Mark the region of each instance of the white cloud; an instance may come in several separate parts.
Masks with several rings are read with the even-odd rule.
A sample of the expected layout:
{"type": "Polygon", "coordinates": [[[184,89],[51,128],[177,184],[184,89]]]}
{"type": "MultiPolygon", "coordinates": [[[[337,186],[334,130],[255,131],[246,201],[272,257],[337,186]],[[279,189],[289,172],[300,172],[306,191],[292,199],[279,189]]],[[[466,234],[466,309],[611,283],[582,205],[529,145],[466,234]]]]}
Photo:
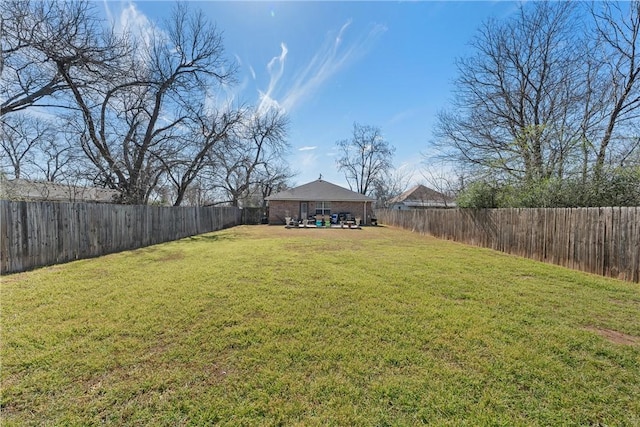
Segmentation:
{"type": "Polygon", "coordinates": [[[390,126],[396,125],[403,122],[413,118],[417,114],[417,110],[415,109],[409,109],[397,113],[395,114],[388,120],[387,125],[390,126]]]}
{"type": "Polygon", "coordinates": [[[325,42],[317,51],[306,66],[295,74],[292,80],[283,79],[285,72],[285,64],[288,51],[287,46],[282,42],[281,47],[281,54],[271,59],[267,66],[267,70],[270,76],[269,86],[266,91],[259,91],[260,97],[260,111],[264,108],[280,108],[289,112],[305,99],[311,96],[331,77],[348,65],[366,55],[379,35],[386,31],[386,27],[379,25],[372,26],[368,32],[361,35],[351,42],[347,42],[347,33],[353,21],[349,20],[343,25],[335,36],[331,33],[328,34],[325,42]]]}
{"type": "Polygon", "coordinates": [[[284,67],[286,58],[288,51],[287,47],[284,43],[280,43],[281,51],[280,55],[271,59],[267,65],[267,70],[270,76],[270,79],[268,87],[266,91],[259,91],[260,102],[258,106],[258,112],[260,113],[272,108],[278,109],[282,109],[278,101],[272,96],[284,72],[284,67]]]}
{"type": "Polygon", "coordinates": [[[157,29],[153,23],[149,20],[145,14],[139,11],[134,3],[130,2],[123,4],[118,18],[114,23],[116,30],[123,33],[129,33],[133,38],[147,47],[150,46],[152,38],[159,36],[157,29]]]}
{"type": "Polygon", "coordinates": [[[316,154],[312,153],[308,153],[300,156],[298,165],[304,168],[308,169],[316,166],[318,158],[316,154]]]}
{"type": "Polygon", "coordinates": [[[386,28],[377,24],[366,34],[362,35],[351,43],[344,42],[346,34],[353,21],[348,20],[341,28],[332,44],[329,38],[316,53],[305,69],[296,77],[292,86],[285,95],[282,102],[285,109],[290,110],[305,98],[310,96],[320,88],[322,84],[350,63],[363,57],[371,49],[372,43],[386,28]]]}
{"type": "Polygon", "coordinates": [[[103,0],[103,5],[108,22],[113,23],[114,21],[113,16],[110,9],[108,0],[103,0]]]}
{"type": "Polygon", "coordinates": [[[141,12],[133,2],[129,1],[117,3],[112,3],[107,0],[104,1],[105,15],[116,33],[125,34],[133,42],[136,47],[136,55],[140,65],[144,66],[149,61],[148,52],[154,40],[166,39],[166,34],[155,25],[145,14],[141,12]],[[112,11],[110,7],[112,4],[119,5],[119,9],[112,11]]]}
{"type": "Polygon", "coordinates": [[[239,67],[242,67],[243,63],[242,59],[241,58],[238,54],[234,54],[234,56],[236,63],[239,67]]]}
{"type": "Polygon", "coordinates": [[[309,151],[314,150],[318,147],[316,146],[303,146],[298,149],[298,151],[309,151]]]}

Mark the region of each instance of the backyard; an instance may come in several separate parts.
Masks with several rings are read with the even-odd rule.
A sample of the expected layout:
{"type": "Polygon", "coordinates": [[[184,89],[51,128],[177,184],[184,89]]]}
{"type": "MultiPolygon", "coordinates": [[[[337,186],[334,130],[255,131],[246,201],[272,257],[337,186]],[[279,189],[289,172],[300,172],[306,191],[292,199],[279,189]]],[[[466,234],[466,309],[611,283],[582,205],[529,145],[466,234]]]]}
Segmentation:
{"type": "Polygon", "coordinates": [[[242,226],[155,246],[1,277],[1,425],[345,425],[640,425],[640,285],[604,278],[489,250],[423,236],[388,227],[366,227],[362,229],[289,229],[271,226],[242,226]]]}

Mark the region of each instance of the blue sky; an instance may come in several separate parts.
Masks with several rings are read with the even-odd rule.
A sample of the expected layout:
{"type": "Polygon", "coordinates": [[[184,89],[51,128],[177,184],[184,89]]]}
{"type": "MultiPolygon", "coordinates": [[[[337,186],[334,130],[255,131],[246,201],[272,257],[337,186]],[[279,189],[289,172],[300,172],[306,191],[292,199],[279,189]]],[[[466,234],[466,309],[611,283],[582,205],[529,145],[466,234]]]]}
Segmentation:
{"type": "MultiPolygon", "coordinates": [[[[238,84],[223,96],[252,105],[276,105],[287,112],[291,123],[289,134],[290,151],[288,158],[291,167],[300,173],[294,178],[295,183],[302,184],[318,178],[320,174],[327,180],[347,187],[347,182],[336,167],[335,141],[350,138],[353,122],[380,127],[385,138],[396,148],[394,166],[417,171],[413,179],[419,182],[422,153],[427,153],[437,112],[445,108],[452,93],[456,59],[469,53],[469,42],[483,21],[491,17],[502,19],[515,11],[518,3],[501,1],[487,2],[426,1],[410,2],[235,2],[201,1],[191,3],[192,8],[201,8],[222,32],[227,55],[239,64],[238,84]]],[[[116,23],[143,26],[169,15],[174,2],[141,1],[135,2],[108,2],[104,3],[106,12],[116,23]]]]}

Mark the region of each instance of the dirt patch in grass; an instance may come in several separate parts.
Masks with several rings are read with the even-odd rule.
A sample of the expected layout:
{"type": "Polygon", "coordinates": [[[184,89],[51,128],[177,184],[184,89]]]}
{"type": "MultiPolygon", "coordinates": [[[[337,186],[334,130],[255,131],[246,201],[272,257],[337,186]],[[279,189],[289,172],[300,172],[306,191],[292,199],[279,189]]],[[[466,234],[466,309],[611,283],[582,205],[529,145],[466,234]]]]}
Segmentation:
{"type": "Polygon", "coordinates": [[[6,285],[21,282],[21,281],[25,281],[27,276],[23,275],[19,274],[12,274],[4,275],[0,276],[0,284],[6,285]]]}
{"type": "Polygon", "coordinates": [[[183,260],[185,257],[184,253],[180,252],[173,252],[166,254],[156,260],[159,262],[161,262],[176,261],[183,260]]]}
{"type": "Polygon", "coordinates": [[[634,308],[640,308],[640,301],[636,300],[628,300],[610,299],[611,302],[616,305],[619,306],[623,307],[630,306],[634,308]]]}
{"type": "Polygon", "coordinates": [[[586,330],[593,332],[613,343],[627,345],[640,345],[640,337],[634,336],[610,329],[594,327],[587,327],[586,330]]]}

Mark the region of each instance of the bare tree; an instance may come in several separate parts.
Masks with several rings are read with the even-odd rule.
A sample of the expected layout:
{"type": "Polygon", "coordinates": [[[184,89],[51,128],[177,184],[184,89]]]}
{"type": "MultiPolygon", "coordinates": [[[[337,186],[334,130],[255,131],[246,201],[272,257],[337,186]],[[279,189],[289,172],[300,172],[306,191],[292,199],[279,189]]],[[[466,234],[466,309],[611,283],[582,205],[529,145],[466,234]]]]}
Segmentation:
{"type": "MultiPolygon", "coordinates": [[[[602,97],[605,101],[604,118],[605,126],[597,148],[597,152],[594,170],[594,178],[596,182],[600,180],[611,145],[616,137],[616,129],[631,123],[636,123],[640,115],[640,1],[636,0],[628,3],[628,10],[623,10],[618,2],[605,2],[594,4],[592,11],[597,31],[597,45],[603,57],[602,61],[606,63],[603,76],[604,82],[602,97]]],[[[625,152],[622,156],[628,156],[631,152],[625,152]]],[[[631,149],[637,149],[637,145],[632,145],[631,149]]],[[[624,144],[625,135],[621,135],[624,144]]]]}
{"type": "Polygon", "coordinates": [[[163,164],[175,193],[174,206],[180,206],[190,186],[208,164],[210,165],[210,159],[218,145],[222,145],[235,132],[235,128],[241,125],[244,113],[241,109],[224,112],[216,112],[205,115],[198,115],[191,119],[190,130],[184,137],[182,145],[178,143],[179,151],[174,155],[158,158],[163,164]]]}
{"type": "Polygon", "coordinates": [[[289,188],[291,179],[296,175],[289,167],[286,163],[280,161],[276,162],[270,162],[265,165],[258,178],[253,190],[251,192],[255,199],[252,205],[256,206],[260,205],[266,213],[267,204],[266,197],[289,188]]]}
{"type": "Polygon", "coordinates": [[[41,141],[38,146],[38,154],[39,160],[33,164],[39,171],[39,176],[46,181],[51,182],[59,182],[63,181],[77,183],[88,183],[84,171],[84,164],[85,160],[82,152],[75,139],[75,135],[64,132],[56,132],[54,138],[48,138],[41,141]]]}
{"type": "Polygon", "coordinates": [[[640,25],[640,1],[625,3],[595,2],[590,12],[579,3],[561,2],[537,2],[521,5],[517,15],[505,21],[489,20],[473,40],[474,55],[459,60],[453,109],[439,115],[435,133],[437,143],[448,160],[458,161],[481,183],[489,182],[499,192],[504,185],[509,200],[528,205],[598,205],[614,199],[609,193],[618,191],[613,183],[617,176],[628,176],[618,168],[633,161],[639,148],[634,139],[640,108],[640,64],[638,60],[640,25]]]}
{"type": "Polygon", "coordinates": [[[384,175],[393,168],[392,160],[395,150],[383,137],[380,128],[354,123],[351,139],[340,140],[336,144],[342,156],[337,160],[338,170],[343,172],[351,189],[365,195],[370,193],[376,180],[383,179],[384,175]]]}
{"type": "Polygon", "coordinates": [[[282,175],[280,165],[285,163],[283,159],[284,151],[288,146],[286,140],[288,125],[288,117],[278,110],[269,110],[261,113],[256,111],[250,113],[244,122],[242,127],[214,152],[212,160],[216,167],[214,180],[213,184],[224,190],[228,195],[230,203],[234,206],[238,206],[241,200],[247,198],[252,190],[276,181],[278,177],[282,175]]]}
{"type": "Polygon", "coordinates": [[[576,39],[572,19],[574,5],[568,2],[555,3],[541,2],[521,7],[517,16],[505,22],[493,20],[487,21],[471,44],[476,54],[459,60],[453,112],[440,113],[435,134],[443,148],[453,148],[448,152],[461,161],[485,169],[491,169],[506,176],[526,181],[534,181],[563,173],[562,161],[576,140],[577,129],[571,129],[572,116],[578,113],[575,101],[581,96],[580,86],[576,80],[578,59],[572,52],[581,43],[576,39]]]}
{"type": "Polygon", "coordinates": [[[97,17],[92,3],[84,0],[74,0],[67,2],[11,1],[2,3],[2,103],[3,127],[8,127],[10,114],[33,106],[51,109],[60,119],[65,118],[65,131],[48,138],[35,127],[24,129],[18,142],[16,134],[3,140],[3,166],[19,176],[24,173],[24,165],[29,164],[38,177],[53,181],[75,179],[118,190],[121,203],[144,203],[170,200],[177,206],[188,196],[193,202],[220,201],[219,190],[223,190],[234,204],[279,186],[291,176],[283,156],[286,145],[287,117],[277,111],[258,114],[249,110],[209,107],[217,88],[234,82],[236,65],[225,58],[221,35],[214,25],[200,12],[191,12],[183,2],[176,5],[171,17],[160,26],[152,26],[143,38],[125,34],[117,37],[103,26],[104,21],[97,17]],[[76,148],[82,149],[83,164],[79,163],[76,148]],[[198,191],[188,191],[195,184],[198,191]]]}
{"type": "Polygon", "coordinates": [[[2,24],[0,28],[2,51],[0,62],[0,92],[2,96],[0,107],[0,116],[25,109],[31,106],[48,106],[55,102],[55,96],[68,91],[69,84],[60,71],[75,75],[82,74],[86,84],[94,80],[96,75],[110,70],[112,65],[128,54],[125,43],[111,32],[105,30],[91,2],[85,0],[75,1],[34,1],[29,0],[13,1],[1,1],[2,24]]]}
{"type": "Polygon", "coordinates": [[[148,43],[136,45],[135,55],[129,58],[129,62],[121,65],[119,78],[104,80],[98,85],[84,85],[67,69],[59,67],[58,71],[72,92],[75,103],[82,116],[81,125],[78,129],[84,151],[96,170],[96,179],[106,186],[121,191],[123,203],[145,203],[166,170],[167,161],[160,161],[179,152],[177,146],[184,143],[183,130],[193,113],[193,106],[217,85],[234,81],[235,66],[225,59],[221,36],[213,24],[206,19],[202,12],[191,13],[184,4],[178,3],[162,29],[154,28],[148,43]]]}
{"type": "Polygon", "coordinates": [[[0,164],[5,172],[16,179],[27,178],[37,178],[37,169],[34,167],[39,163],[36,161],[40,147],[52,144],[55,138],[55,134],[50,123],[39,119],[22,114],[18,114],[10,117],[3,118],[1,122],[1,130],[0,141],[2,149],[0,160],[0,164]]]}
{"type": "Polygon", "coordinates": [[[376,199],[376,207],[385,208],[389,206],[392,199],[398,196],[408,189],[413,177],[413,171],[406,168],[397,168],[385,171],[383,175],[374,181],[373,188],[374,186],[373,195],[376,199]]]}
{"type": "Polygon", "coordinates": [[[441,195],[440,201],[444,207],[449,207],[451,204],[451,200],[454,200],[459,192],[464,181],[463,175],[454,173],[441,167],[445,165],[429,165],[421,173],[427,187],[431,188],[441,195]]]}

